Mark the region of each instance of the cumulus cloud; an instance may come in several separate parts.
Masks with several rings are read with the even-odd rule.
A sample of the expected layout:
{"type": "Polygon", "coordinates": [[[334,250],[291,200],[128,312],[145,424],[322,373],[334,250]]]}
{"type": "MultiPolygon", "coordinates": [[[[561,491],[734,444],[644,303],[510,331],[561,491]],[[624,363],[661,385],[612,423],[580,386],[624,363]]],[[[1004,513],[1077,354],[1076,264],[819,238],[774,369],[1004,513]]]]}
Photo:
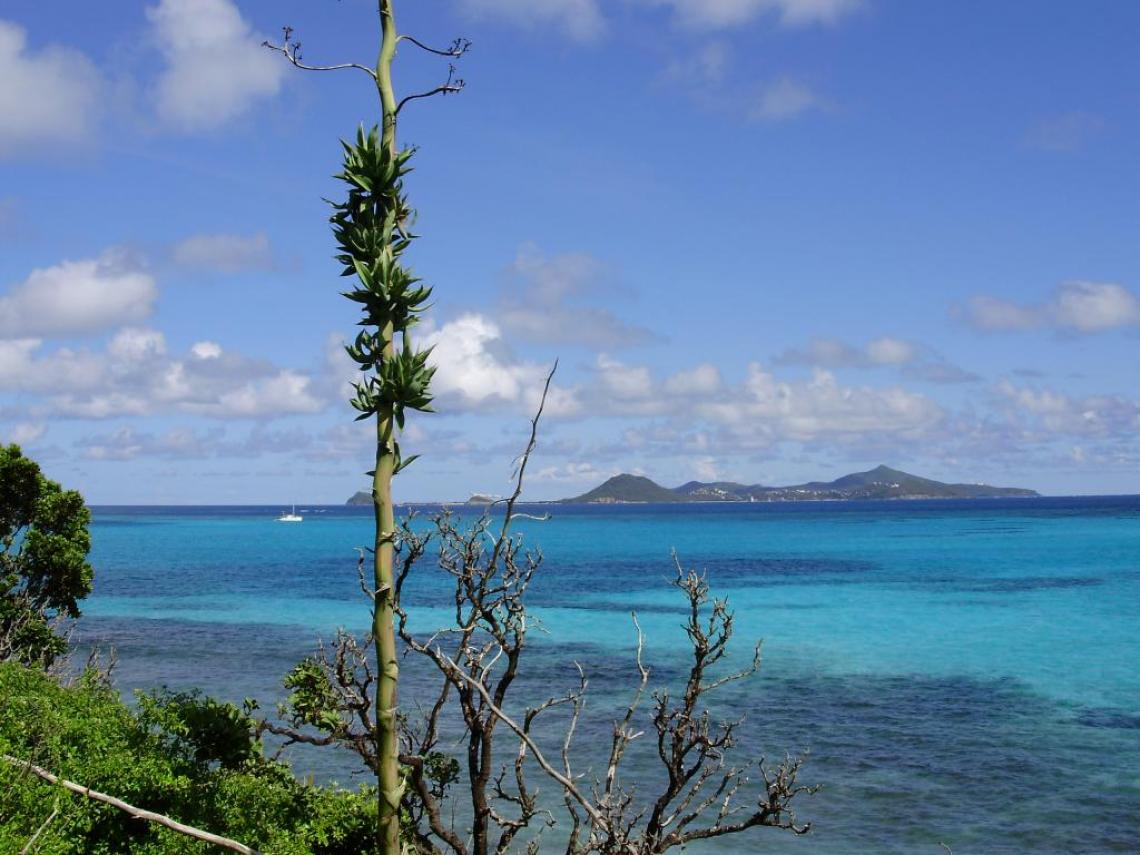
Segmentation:
{"type": "Polygon", "coordinates": [[[860,369],[897,368],[905,378],[929,383],[946,384],[973,382],[981,379],[976,375],[951,364],[930,348],[901,339],[887,336],[874,339],[861,346],[855,346],[833,338],[817,338],[812,340],[806,348],[786,350],[775,358],[776,365],[806,365],[825,368],[855,368],[860,369]]]}
{"type": "Polygon", "coordinates": [[[147,8],[146,13],[154,40],[167,62],[154,87],[155,111],[163,121],[180,130],[200,131],[213,129],[245,113],[259,100],[276,95],[282,84],[287,65],[261,46],[264,37],[256,34],[231,0],[161,0],[158,5],[147,8]]]}
{"type": "Polygon", "coordinates": [[[263,232],[254,235],[216,234],[190,236],[172,247],[171,258],[175,264],[186,269],[225,273],[236,273],[252,270],[272,270],[275,265],[268,237],[263,232]]]}
{"type": "Polygon", "coordinates": [[[1044,319],[1044,315],[1039,307],[1024,306],[987,295],[978,295],[971,298],[965,308],[957,311],[972,325],[980,329],[991,330],[1008,330],[1025,329],[1041,325],[1044,319]]]}
{"type": "Polygon", "coordinates": [[[0,340],[0,391],[30,392],[38,398],[37,409],[53,415],[97,419],[124,416],[181,413],[217,418],[267,418],[316,412],[325,408],[329,399],[310,375],[224,351],[213,343],[199,341],[185,358],[169,354],[164,336],[158,331],[142,328],[126,328],[117,333],[102,351],[74,351],[65,347],[45,352],[42,339],[0,340]]]}
{"type": "Polygon", "coordinates": [[[649,369],[644,366],[627,365],[604,354],[599,354],[596,360],[596,370],[601,389],[617,400],[628,403],[648,398],[654,393],[654,385],[649,369]]]}
{"type": "Polygon", "coordinates": [[[726,28],[746,24],[762,16],[774,16],[784,27],[800,27],[820,24],[827,25],[836,23],[844,17],[857,10],[863,5],[862,0],[652,0],[657,4],[671,7],[682,24],[696,28],[711,29],[726,28]]]}
{"type": "Polygon", "coordinates": [[[496,319],[510,338],[549,344],[581,345],[597,349],[632,346],[652,340],[653,334],[645,328],[624,322],[609,310],[586,302],[592,294],[605,294],[599,286],[608,277],[603,265],[591,256],[579,253],[569,253],[546,257],[536,247],[528,246],[522,249],[509,271],[511,280],[496,311],[496,319]]]}
{"type": "Polygon", "coordinates": [[[194,358],[202,360],[217,359],[221,357],[223,351],[220,345],[214,342],[208,341],[201,341],[193,344],[190,349],[190,353],[194,358]]]}
{"type": "Polygon", "coordinates": [[[473,17],[505,20],[513,24],[529,28],[542,27],[553,27],[575,41],[584,42],[593,41],[605,33],[606,25],[598,0],[460,0],[461,7],[473,17]]]}
{"type": "Polygon", "coordinates": [[[235,436],[220,426],[201,428],[181,425],[156,434],[127,425],[106,433],[92,434],[77,440],[74,445],[85,459],[104,461],[123,461],[146,457],[176,460],[199,460],[219,458],[236,458],[249,459],[267,454],[286,454],[295,459],[298,455],[307,457],[315,441],[309,432],[295,429],[284,430],[273,429],[257,424],[244,434],[235,436]]]}
{"type": "Polygon", "coordinates": [[[109,343],[107,349],[108,354],[113,360],[129,364],[155,359],[164,356],[166,352],[166,343],[163,334],[155,330],[143,328],[127,328],[118,332],[109,343]]]}
{"type": "Polygon", "coordinates": [[[1095,332],[1121,326],[1140,324],[1140,299],[1119,284],[1086,282],[1079,281],[1062,284],[1048,310],[1054,323],[1061,327],[1073,329],[1083,332],[1095,332]]]}
{"type": "MultiPolygon", "coordinates": [[[[584,412],[621,417],[658,417],[669,421],[678,417],[687,427],[712,426],[731,433],[738,448],[759,448],[786,441],[803,442],[832,438],[846,438],[879,434],[914,437],[926,435],[944,420],[945,413],[932,399],[897,386],[882,388],[841,385],[830,372],[817,368],[810,380],[781,380],[758,364],[749,364],[744,382],[726,385],[715,367],[703,363],[658,382],[647,367],[619,361],[603,354],[594,362],[592,379],[579,390],[584,412]]],[[[710,452],[707,434],[700,430],[692,438],[692,451],[710,452]]]]}
{"type": "Polygon", "coordinates": [[[0,123],[0,157],[34,148],[53,147],[81,142],[91,137],[95,129],[103,84],[99,74],[89,59],[78,51],[54,45],[35,50],[28,48],[26,31],[14,23],[0,19],[0,123]]]}
{"type": "Polygon", "coordinates": [[[719,370],[714,365],[707,363],[702,363],[690,369],[680,371],[667,378],[664,383],[664,389],[668,394],[681,396],[692,395],[703,396],[712,394],[719,390],[722,381],[719,370]]]}
{"type": "Polygon", "coordinates": [[[1039,304],[1021,304],[985,295],[974,296],[965,307],[956,308],[956,313],[977,329],[993,331],[1019,330],[1044,327],[1070,332],[1093,333],[1121,327],[1140,325],[1140,298],[1120,284],[1083,281],[1068,281],[1057,288],[1049,301],[1039,304]]]}
{"type": "Polygon", "coordinates": [[[1140,401],[1112,395],[1092,395],[1078,398],[1052,389],[1019,385],[1003,380],[996,388],[997,395],[1011,408],[1011,414],[1026,420],[1027,426],[1044,432],[1050,439],[1060,435],[1128,438],[1132,439],[1140,428],[1140,401]]]}
{"type": "Polygon", "coordinates": [[[106,372],[104,364],[87,353],[61,348],[43,357],[39,352],[43,342],[38,339],[0,339],[0,391],[30,392],[34,393],[80,391],[94,388],[103,382],[106,372]]]}
{"type": "Polygon", "coordinates": [[[110,251],[95,259],[62,262],[52,267],[34,270],[26,280],[12,287],[0,300],[0,337],[21,338],[95,332],[123,324],[144,320],[150,313],[158,292],[154,280],[122,252],[110,251]]]}
{"type": "MultiPolygon", "coordinates": [[[[434,347],[431,360],[437,369],[433,382],[433,390],[439,398],[464,408],[482,408],[505,404],[522,406],[531,409],[537,404],[549,366],[518,360],[507,346],[500,328],[494,321],[480,314],[468,313],[445,324],[425,337],[425,345],[434,347]]],[[[579,408],[573,391],[553,385],[547,403],[547,412],[553,415],[572,413],[579,408]]]]}
{"type": "Polygon", "coordinates": [[[898,387],[878,388],[841,386],[830,372],[817,369],[810,381],[796,382],[781,381],[754,362],[748,369],[748,376],[739,394],[697,405],[697,410],[712,421],[755,431],[758,437],[807,441],[823,437],[873,433],[918,435],[937,425],[945,417],[942,409],[928,397],[898,387]]]}
{"type": "Polygon", "coordinates": [[[777,122],[787,120],[810,110],[825,107],[827,103],[808,86],[788,77],[782,77],[762,87],[755,97],[749,112],[750,118],[760,121],[777,122]]]}
{"type": "Polygon", "coordinates": [[[911,363],[917,359],[917,349],[912,343],[894,338],[884,337],[870,341],[866,347],[866,353],[871,362],[878,365],[901,365],[911,363]]]}

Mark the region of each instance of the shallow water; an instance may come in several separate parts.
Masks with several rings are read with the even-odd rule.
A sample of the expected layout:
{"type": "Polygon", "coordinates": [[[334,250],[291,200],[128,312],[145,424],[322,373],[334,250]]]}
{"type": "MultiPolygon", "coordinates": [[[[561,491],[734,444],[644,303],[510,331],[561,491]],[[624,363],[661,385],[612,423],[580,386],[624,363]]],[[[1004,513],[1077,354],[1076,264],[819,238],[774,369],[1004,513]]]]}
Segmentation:
{"type": "MultiPolygon", "coordinates": [[[[765,639],[762,674],[723,693],[718,711],[746,717],[740,749],[744,755],[810,751],[802,778],[825,788],[798,807],[816,830],[802,840],[765,830],[720,845],[716,851],[875,852],[964,852],[1132,852],[1140,840],[1140,597],[1140,497],[1001,501],[554,507],[552,521],[519,524],[527,543],[540,543],[546,558],[530,599],[548,634],[537,636],[530,665],[545,687],[573,685],[575,659],[591,674],[591,715],[579,743],[588,746],[606,738],[615,706],[632,679],[632,609],[640,616],[655,680],[676,682],[686,654],[669,548],[687,565],[705,569],[716,594],[728,597],[737,614],[738,657],[747,657],[752,639],[765,639]]],[[[370,539],[370,509],[309,507],[300,526],[274,523],[277,508],[96,508],[93,529],[96,590],[86,606],[80,637],[117,646],[121,687],[196,686],[231,699],[254,696],[271,705],[289,666],[340,625],[362,630],[369,619],[357,585],[354,548],[370,539]]],[[[427,563],[406,594],[417,630],[428,632],[447,622],[445,579],[427,563]]],[[[334,753],[310,752],[297,758],[298,770],[347,779],[352,764],[334,753]]],[[[650,756],[632,756],[629,775],[649,783],[655,772],[650,756]]],[[[406,703],[429,677],[409,664],[403,692],[406,703]]]]}

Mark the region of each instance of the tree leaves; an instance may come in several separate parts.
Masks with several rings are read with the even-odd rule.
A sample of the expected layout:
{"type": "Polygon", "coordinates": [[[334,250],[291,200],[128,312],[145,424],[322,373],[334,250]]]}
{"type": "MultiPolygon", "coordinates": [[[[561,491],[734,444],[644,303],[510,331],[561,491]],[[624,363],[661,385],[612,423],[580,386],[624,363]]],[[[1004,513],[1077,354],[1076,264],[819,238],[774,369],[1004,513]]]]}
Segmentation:
{"type": "Polygon", "coordinates": [[[48,665],[66,649],[66,639],[54,633],[54,625],[61,619],[80,617],[79,602],[91,592],[93,571],[87,559],[91,544],[88,528],[91,516],[79,492],[63,490],[60,485],[42,476],[37,464],[24,456],[18,446],[0,447],[0,658],[48,665]]]}

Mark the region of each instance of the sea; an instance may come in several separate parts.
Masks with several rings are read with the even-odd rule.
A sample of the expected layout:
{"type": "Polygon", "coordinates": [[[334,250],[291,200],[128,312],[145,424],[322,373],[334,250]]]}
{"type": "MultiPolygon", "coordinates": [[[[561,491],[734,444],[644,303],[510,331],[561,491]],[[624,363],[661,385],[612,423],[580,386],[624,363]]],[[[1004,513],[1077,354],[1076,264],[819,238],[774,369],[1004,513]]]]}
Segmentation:
{"type": "MultiPolygon", "coordinates": [[[[527,510],[550,519],[516,521],[514,530],[543,557],[530,591],[531,636],[517,693],[507,706],[518,714],[529,700],[574,688],[580,665],[590,682],[579,737],[582,763],[598,762],[614,720],[636,685],[634,611],[643,630],[651,690],[680,687],[690,661],[674,562],[706,574],[713,594],[727,600],[735,616],[731,667],[747,663],[754,642],[762,639],[762,667],[752,678],[722,688],[711,701],[714,716],[740,721],[731,762],[779,761],[788,753],[806,757],[799,780],[822,788],[796,798],[798,820],[813,825],[805,837],[763,828],[694,848],[701,852],[849,853],[1140,853],[1140,496],[933,501],[547,506],[527,510]]],[[[196,688],[226,699],[256,698],[267,712],[283,697],[282,676],[339,627],[363,632],[370,618],[356,575],[357,548],[371,542],[371,508],[296,506],[303,523],[277,523],[282,507],[95,507],[92,527],[95,586],[78,627],[79,644],[116,648],[116,683],[122,691],[196,688]]],[[[449,580],[428,556],[413,573],[405,597],[415,632],[429,634],[453,620],[449,580]]],[[[293,757],[297,773],[353,785],[364,777],[350,755],[314,748],[293,757]]],[[[653,738],[635,741],[623,780],[643,794],[659,782],[653,738]]],[[[434,699],[431,669],[408,659],[400,700],[409,711],[434,699]]],[[[546,736],[555,754],[559,720],[553,712],[546,736]]],[[[417,525],[428,525],[437,508],[417,508],[417,525]]],[[[472,523],[479,511],[457,506],[453,514],[472,523]]],[[[499,742],[507,758],[514,747],[505,734],[499,742]]]]}

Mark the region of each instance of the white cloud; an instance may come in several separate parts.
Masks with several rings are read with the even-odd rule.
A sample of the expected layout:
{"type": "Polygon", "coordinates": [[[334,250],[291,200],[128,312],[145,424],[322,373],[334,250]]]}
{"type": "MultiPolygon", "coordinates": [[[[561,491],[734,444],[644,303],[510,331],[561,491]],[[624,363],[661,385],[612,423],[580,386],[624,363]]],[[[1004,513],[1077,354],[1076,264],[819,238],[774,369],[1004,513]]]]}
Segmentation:
{"type": "Polygon", "coordinates": [[[807,86],[788,77],[783,77],[763,86],[756,97],[748,115],[754,120],[775,122],[787,120],[807,111],[824,107],[827,103],[807,86]]]}
{"type": "MultiPolygon", "coordinates": [[[[506,404],[519,405],[531,409],[537,404],[549,367],[517,360],[506,346],[500,328],[495,322],[480,314],[468,313],[445,324],[425,337],[424,345],[434,347],[431,360],[437,369],[432,386],[435,395],[452,406],[467,408],[476,408],[506,404]]],[[[552,415],[568,414],[577,410],[578,405],[573,391],[552,385],[547,402],[547,412],[552,415]]]]}
{"type": "Polygon", "coordinates": [[[870,341],[866,348],[867,355],[871,362],[880,365],[902,365],[914,362],[918,354],[915,346],[909,342],[887,337],[883,337],[870,341]]]}
{"type": "Polygon", "coordinates": [[[973,297],[964,309],[957,310],[967,322],[979,329],[995,331],[1049,327],[1060,330],[1091,333],[1140,324],[1140,298],[1121,285],[1077,280],[1064,283],[1058,287],[1049,301],[1041,304],[1020,304],[985,295],[973,297]]]}
{"type": "Polygon", "coordinates": [[[189,131],[211,130],[243,114],[260,99],[274,96],[281,87],[288,65],[260,45],[264,38],[255,33],[231,0],[161,0],[157,6],[148,7],[146,13],[154,38],[167,63],[155,86],[156,112],[162,120],[179,129],[189,131]]]}
{"type": "Polygon", "coordinates": [[[198,342],[185,358],[168,354],[164,337],[159,331],[132,327],[118,332],[103,351],[74,351],[63,347],[44,353],[42,339],[0,340],[0,391],[30,392],[37,397],[36,412],[80,418],[102,418],[180,413],[216,418],[273,418],[286,415],[313,413],[326,408],[329,399],[309,375],[227,352],[211,342],[198,342]]]}
{"type": "Polygon", "coordinates": [[[653,0],[658,4],[671,6],[681,23],[696,28],[712,29],[732,27],[748,23],[762,16],[773,15],[786,27],[799,27],[819,24],[828,25],[837,23],[840,19],[857,10],[863,5],[862,0],[653,0]]]}
{"type": "Polygon", "coordinates": [[[969,323],[978,328],[988,330],[1006,330],[1025,329],[1041,325],[1042,315],[1038,308],[1019,305],[1005,300],[986,295],[978,295],[970,299],[963,313],[969,323]]]}
{"type": "Polygon", "coordinates": [[[272,376],[250,380],[241,386],[224,392],[215,401],[191,403],[182,406],[187,411],[201,415],[226,418],[257,417],[280,415],[314,413],[324,409],[326,402],[315,394],[311,378],[301,373],[282,369],[272,376]]]}
{"type": "Polygon", "coordinates": [[[893,434],[918,437],[936,427],[945,417],[941,408],[928,397],[899,388],[842,387],[828,371],[817,370],[811,380],[798,382],[780,381],[757,364],[751,364],[743,388],[693,406],[694,414],[729,428],[747,444],[758,447],[781,441],[807,442],[821,439],[893,434]]]}
{"type": "Polygon", "coordinates": [[[604,290],[598,286],[607,277],[603,265],[591,256],[579,253],[568,253],[548,257],[532,246],[524,246],[510,269],[512,281],[495,312],[496,320],[511,338],[550,344],[582,345],[596,349],[626,347],[643,343],[654,338],[649,330],[623,322],[608,309],[583,304],[583,299],[592,292],[612,296],[614,289],[604,290]]]}
{"type": "Polygon", "coordinates": [[[118,332],[107,346],[108,353],[113,359],[128,363],[135,363],[164,356],[166,352],[165,338],[161,332],[155,330],[142,328],[127,328],[118,332]]]}
{"type": "Polygon", "coordinates": [[[1026,420],[1027,428],[1045,432],[1043,439],[1052,439],[1061,436],[1092,436],[1132,440],[1140,429],[1140,401],[1109,395],[1094,395],[1078,398],[1050,389],[1015,385],[1006,380],[996,386],[997,395],[1012,408],[1013,415],[1026,420]]]}
{"type": "Polygon", "coordinates": [[[97,259],[66,261],[52,267],[34,270],[25,281],[12,287],[6,295],[0,297],[0,337],[17,338],[95,332],[126,323],[135,323],[148,317],[158,292],[153,278],[139,269],[121,252],[109,251],[97,259]]]}
{"type": "Polygon", "coordinates": [[[214,342],[208,341],[195,342],[191,347],[190,352],[193,357],[200,360],[217,359],[221,357],[223,351],[220,345],[214,342]]]}
{"type": "Polygon", "coordinates": [[[1059,326],[1085,332],[1095,332],[1122,326],[1140,324],[1140,299],[1119,284],[1076,281],[1062,285],[1049,309],[1053,322],[1059,326]]]}
{"type": "Polygon", "coordinates": [[[26,30],[11,22],[0,19],[0,157],[16,152],[73,145],[91,137],[96,126],[103,82],[93,64],[80,52],[52,44],[37,51],[28,49],[26,30]]]}
{"type": "Polygon", "coordinates": [[[275,266],[268,237],[263,233],[248,236],[229,234],[196,235],[185,239],[174,246],[171,255],[175,264],[191,270],[202,270],[223,273],[236,273],[251,270],[271,270],[275,266]]]}
{"type": "Polygon", "coordinates": [[[38,339],[0,339],[0,391],[43,392],[57,392],[78,391],[94,388],[103,382],[106,372],[102,361],[91,357],[89,353],[79,353],[62,347],[44,358],[37,354],[43,343],[38,339]]]}
{"type": "Polygon", "coordinates": [[[80,439],[74,443],[85,458],[93,460],[129,460],[145,457],[186,460],[237,457],[247,460],[269,454],[288,454],[294,462],[299,454],[309,458],[313,439],[308,432],[294,429],[286,430],[271,430],[257,423],[243,436],[233,437],[223,427],[198,428],[180,426],[155,434],[128,426],[119,428],[109,433],[92,435],[80,439]]]}
{"type": "Polygon", "coordinates": [[[821,367],[849,367],[902,366],[917,362],[921,357],[919,348],[911,342],[891,337],[880,337],[869,342],[861,349],[836,339],[826,338],[813,339],[805,350],[791,349],[779,355],[776,360],[777,364],[803,364],[821,367]]]}
{"type": "Polygon", "coordinates": [[[614,470],[603,470],[588,462],[570,462],[562,465],[545,467],[536,471],[530,478],[540,482],[571,483],[592,483],[604,480],[618,473],[614,470]]]}
{"type": "Polygon", "coordinates": [[[692,395],[709,395],[715,393],[721,386],[721,376],[719,371],[713,364],[703,363],[691,369],[680,371],[667,378],[664,384],[664,390],[671,395],[685,396],[692,395]]]}
{"type": "Polygon", "coordinates": [[[622,402],[634,401],[650,397],[654,390],[652,378],[648,368],[644,366],[631,366],[614,359],[605,354],[599,354],[596,360],[597,375],[601,387],[612,396],[622,402]]]}
{"type": "Polygon", "coordinates": [[[527,28],[540,27],[555,27],[571,39],[582,42],[593,41],[606,32],[606,23],[597,0],[460,0],[460,4],[471,16],[501,19],[527,28]]]}

